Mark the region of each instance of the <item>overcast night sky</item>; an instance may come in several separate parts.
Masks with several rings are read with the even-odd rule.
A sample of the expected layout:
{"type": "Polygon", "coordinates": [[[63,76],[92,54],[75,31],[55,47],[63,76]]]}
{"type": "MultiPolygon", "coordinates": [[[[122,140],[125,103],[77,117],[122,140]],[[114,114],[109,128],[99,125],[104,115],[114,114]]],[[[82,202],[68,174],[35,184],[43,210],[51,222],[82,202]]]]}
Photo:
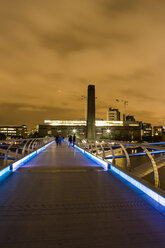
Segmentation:
{"type": "Polygon", "coordinates": [[[85,100],[81,100],[81,95],[86,95],[88,84],[95,84],[97,100],[96,106],[97,116],[105,119],[108,106],[117,107],[123,112],[123,104],[115,102],[116,98],[128,101],[127,114],[134,115],[136,119],[145,122],[150,122],[155,125],[165,124],[165,47],[165,0],[58,0],[0,0],[0,95],[0,124],[26,124],[31,127],[38,123],[43,123],[43,119],[79,119],[84,117],[85,107],[85,100]]]}

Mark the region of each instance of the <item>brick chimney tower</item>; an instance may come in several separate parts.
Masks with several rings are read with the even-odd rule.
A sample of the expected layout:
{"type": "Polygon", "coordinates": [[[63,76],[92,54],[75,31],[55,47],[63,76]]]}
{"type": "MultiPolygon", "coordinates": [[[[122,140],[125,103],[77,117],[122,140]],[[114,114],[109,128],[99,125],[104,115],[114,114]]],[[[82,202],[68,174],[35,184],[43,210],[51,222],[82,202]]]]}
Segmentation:
{"type": "Polygon", "coordinates": [[[88,89],[87,106],[87,139],[95,139],[95,85],[88,85],[88,89]]]}

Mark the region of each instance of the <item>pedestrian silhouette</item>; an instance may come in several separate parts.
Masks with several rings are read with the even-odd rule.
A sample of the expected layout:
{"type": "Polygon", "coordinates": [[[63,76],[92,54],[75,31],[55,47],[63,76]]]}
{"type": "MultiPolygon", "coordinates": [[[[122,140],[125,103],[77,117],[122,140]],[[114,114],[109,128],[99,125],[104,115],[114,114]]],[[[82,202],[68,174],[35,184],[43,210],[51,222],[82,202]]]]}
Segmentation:
{"type": "Polygon", "coordinates": [[[70,134],[68,138],[69,146],[73,145],[72,144],[72,136],[70,134]]]}
{"type": "Polygon", "coordinates": [[[76,135],[74,133],[73,138],[73,147],[74,147],[76,140],[76,135]]]}
{"type": "Polygon", "coordinates": [[[62,139],[59,135],[59,146],[61,146],[62,140],[62,139]]]}
{"type": "Polygon", "coordinates": [[[59,136],[56,136],[55,141],[58,148],[59,142],[59,136]]]}

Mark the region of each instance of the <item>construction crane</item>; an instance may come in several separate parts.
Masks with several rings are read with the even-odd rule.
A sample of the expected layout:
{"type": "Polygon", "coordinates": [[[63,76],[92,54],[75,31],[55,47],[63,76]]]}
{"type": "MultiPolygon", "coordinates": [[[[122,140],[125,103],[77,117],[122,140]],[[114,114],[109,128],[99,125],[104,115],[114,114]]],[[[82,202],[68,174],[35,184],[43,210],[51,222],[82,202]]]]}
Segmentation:
{"type": "Polygon", "coordinates": [[[122,102],[124,104],[124,108],[123,121],[127,120],[126,119],[126,106],[128,105],[128,101],[119,99],[116,99],[117,102],[122,102]]]}

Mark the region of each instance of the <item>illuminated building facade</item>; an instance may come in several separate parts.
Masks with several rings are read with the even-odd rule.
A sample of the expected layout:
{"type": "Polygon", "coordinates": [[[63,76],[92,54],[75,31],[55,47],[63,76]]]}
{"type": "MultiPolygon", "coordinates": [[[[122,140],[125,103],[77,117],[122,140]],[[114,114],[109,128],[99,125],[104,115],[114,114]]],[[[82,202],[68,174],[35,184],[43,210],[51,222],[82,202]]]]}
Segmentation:
{"type": "Polygon", "coordinates": [[[154,126],[153,129],[153,133],[155,139],[156,137],[158,141],[165,141],[165,126],[154,126]]]}
{"type": "Polygon", "coordinates": [[[152,137],[152,125],[149,123],[142,123],[142,135],[144,139],[147,138],[152,137]]]}
{"type": "Polygon", "coordinates": [[[163,127],[161,126],[154,126],[153,129],[153,135],[156,136],[162,136],[163,131],[163,127]]]}
{"type": "Polygon", "coordinates": [[[5,125],[1,125],[0,128],[0,133],[1,135],[5,135],[6,139],[7,137],[16,138],[27,138],[27,126],[25,125],[19,126],[5,125]]]}
{"type": "MultiPolygon", "coordinates": [[[[95,135],[96,139],[104,139],[125,140],[141,140],[141,128],[139,124],[140,123],[137,123],[133,125],[129,125],[125,126],[122,121],[110,121],[96,120],[95,123],[95,135]]],[[[74,120],[46,120],[45,119],[44,124],[38,125],[38,129],[39,135],[40,137],[44,137],[48,135],[54,136],[58,135],[66,137],[69,135],[73,135],[75,133],[77,137],[82,139],[87,137],[87,125],[86,121],[74,120]]]]}

